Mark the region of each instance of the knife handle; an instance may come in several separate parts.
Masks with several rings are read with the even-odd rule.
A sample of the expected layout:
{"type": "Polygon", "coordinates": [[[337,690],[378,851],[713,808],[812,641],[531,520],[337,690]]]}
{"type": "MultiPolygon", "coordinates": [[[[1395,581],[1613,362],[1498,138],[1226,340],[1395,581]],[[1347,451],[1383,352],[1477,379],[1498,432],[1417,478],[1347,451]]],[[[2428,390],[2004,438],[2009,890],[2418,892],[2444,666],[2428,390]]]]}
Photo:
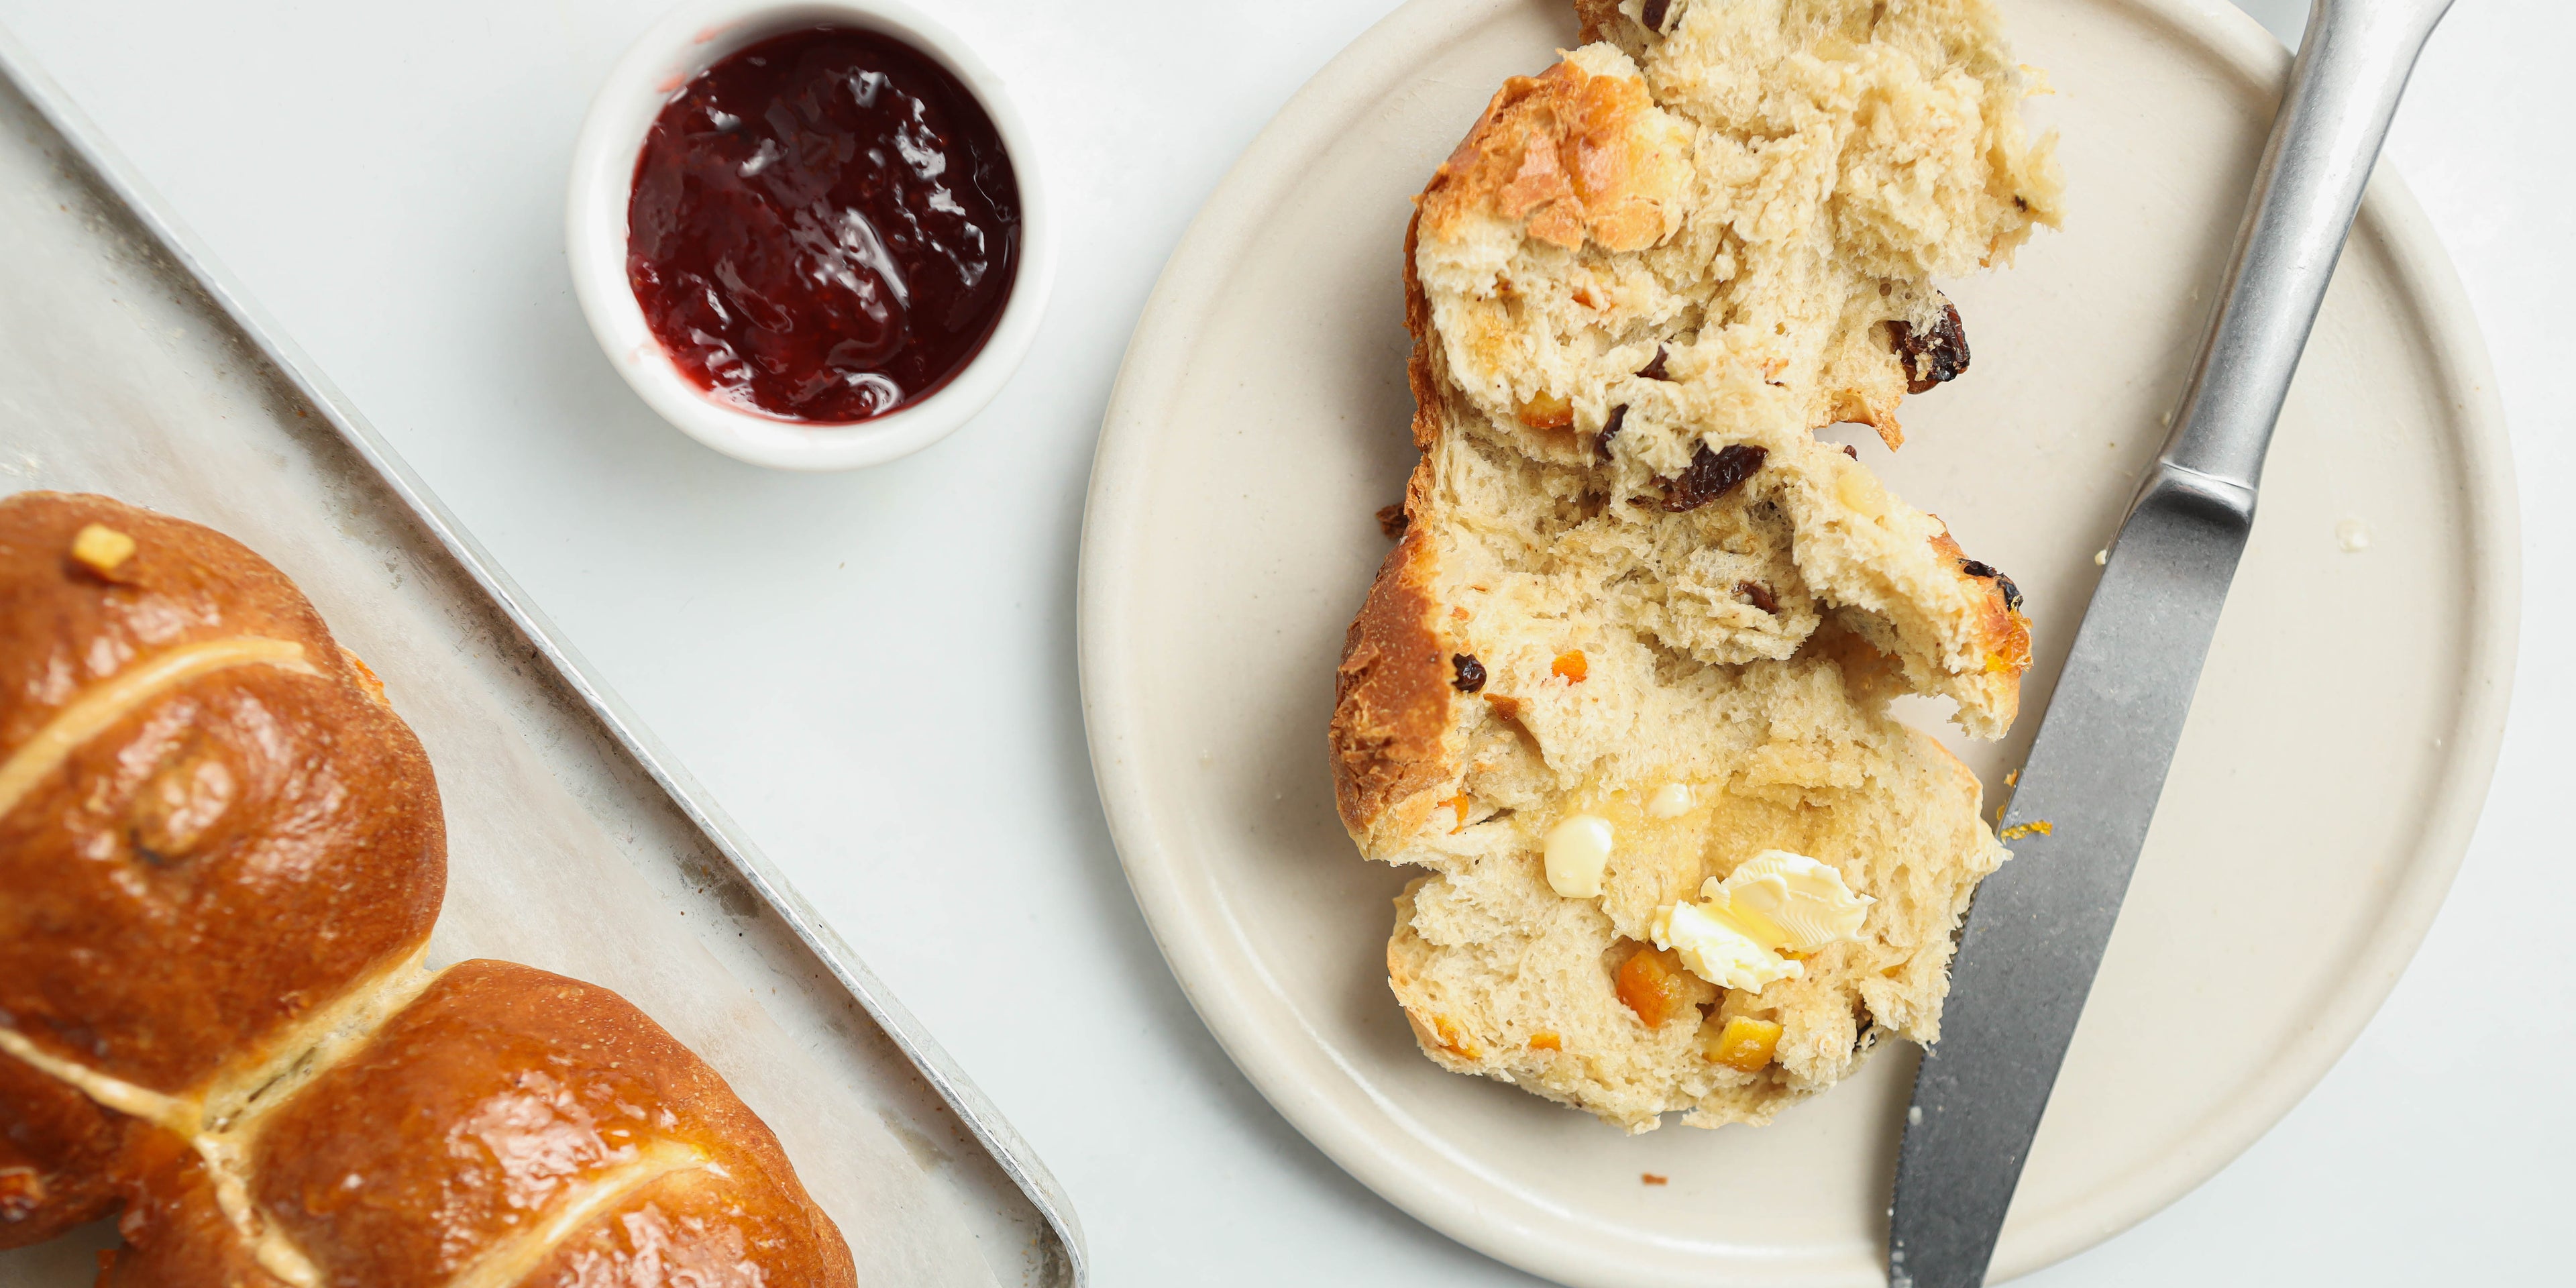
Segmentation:
{"type": "Polygon", "coordinates": [[[2315,0],[2222,282],[2218,307],[2187,382],[2171,436],[2137,500],[2180,490],[2200,509],[2215,504],[2249,525],[2268,442],[2393,115],[2422,46],[2452,0],[2315,0]]]}

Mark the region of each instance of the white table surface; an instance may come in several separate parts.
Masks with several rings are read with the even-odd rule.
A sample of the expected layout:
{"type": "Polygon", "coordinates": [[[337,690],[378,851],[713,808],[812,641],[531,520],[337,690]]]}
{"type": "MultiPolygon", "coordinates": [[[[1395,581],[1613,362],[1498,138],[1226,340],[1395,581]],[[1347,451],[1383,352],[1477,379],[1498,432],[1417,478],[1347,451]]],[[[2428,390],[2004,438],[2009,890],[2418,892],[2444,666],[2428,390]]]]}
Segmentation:
{"type": "MultiPolygon", "coordinates": [[[[1278,105],[1391,0],[1222,5],[1180,0],[920,0],[983,49],[1036,129],[1063,233],[1064,269],[1037,349],[996,405],[954,437],[906,461],[856,474],[801,478],[736,464],[685,441],[634,400],[598,352],[570,296],[560,240],[563,178],[580,113],[613,59],[664,0],[453,0],[437,5],[281,0],[0,0],[0,15],[120,148],[930,1026],[1047,1159],[1077,1203],[1101,1284],[1528,1282],[1378,1201],[1293,1132],[1237,1073],[1191,1012],[1142,923],[1107,838],[1085,751],[1073,647],[1075,550],[1092,447],[1124,342],[1163,261],[1202,198],[1278,105]]],[[[2576,1199],[2567,1067],[2576,1054],[2576,990],[2564,927],[2576,896],[2576,852],[2558,815],[2576,759],[2550,737],[2576,719],[2563,642],[2576,625],[2576,510],[2540,487],[2576,468],[2576,413],[2554,386],[2576,356],[2576,184],[2562,98],[2576,9],[2552,0],[2460,0],[2421,65],[2390,149],[2451,250],[2486,331],[2509,415],[2524,501],[2525,658],[2495,791],[2463,873],[2421,954],[2378,1019],[2307,1101],[2218,1178],[2132,1231],[2027,1281],[2036,1285],[2541,1283],[2566,1273],[2555,1234],[2576,1199]]],[[[2279,32],[2297,25],[2297,0],[2244,0],[2279,32]]]]}

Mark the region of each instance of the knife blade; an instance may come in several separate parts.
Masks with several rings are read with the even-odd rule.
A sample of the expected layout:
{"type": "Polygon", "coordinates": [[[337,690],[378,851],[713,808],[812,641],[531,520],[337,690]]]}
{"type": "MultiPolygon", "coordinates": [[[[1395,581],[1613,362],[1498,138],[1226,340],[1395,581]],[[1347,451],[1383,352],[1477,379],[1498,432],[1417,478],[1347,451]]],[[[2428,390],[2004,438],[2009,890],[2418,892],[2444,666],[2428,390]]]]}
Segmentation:
{"type": "Polygon", "coordinates": [[[1924,1054],[1906,1119],[1889,1216],[1888,1274],[1892,1288],[1976,1288],[1984,1282],[2007,1212],[2150,826],[2253,518],[2262,458],[2406,79],[2449,0],[2316,0],[2261,160],[2212,320],[2185,388],[2174,431],[2120,528],[2001,822],[2016,856],[1982,883],[1958,941],[1940,1039],[1924,1054]]]}

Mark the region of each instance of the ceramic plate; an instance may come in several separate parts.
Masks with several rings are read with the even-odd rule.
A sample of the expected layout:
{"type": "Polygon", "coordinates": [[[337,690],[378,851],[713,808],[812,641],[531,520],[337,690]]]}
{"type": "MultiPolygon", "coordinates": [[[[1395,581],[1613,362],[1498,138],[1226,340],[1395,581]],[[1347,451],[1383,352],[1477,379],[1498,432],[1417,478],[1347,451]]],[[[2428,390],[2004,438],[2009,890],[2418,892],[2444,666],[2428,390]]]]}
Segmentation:
{"type": "MultiPolygon", "coordinates": [[[[1506,1262],[1572,1284],[1876,1285],[1912,1051],[1887,1047],[1853,1080],[1762,1129],[1666,1129],[1634,1138],[1504,1085],[1442,1073],[1419,1054],[1383,979],[1382,953],[1403,872],[1361,862],[1334,815],[1324,739],[1342,633],[1387,546],[1373,519],[1411,467],[1398,271],[1406,204],[1506,75],[1539,71],[1575,34],[1563,0],[1415,0],[1365,35],[1297,95],[1212,197],[1174,256],[1135,335],[1098,450],[1082,554],[1081,666],[1096,769],[1118,845],[1151,927],[1202,1017],[1273,1105],[1353,1175],[1427,1223],[1506,1262]]],[[[2277,1120],[2337,1058],[2394,984],[2448,886],[2487,787],[2509,687],[2517,597],[2511,470],[2485,357],[2444,255],[2399,183],[2384,173],[2373,187],[2282,420],[2255,529],[2129,900],[2002,1235],[1997,1277],[2028,1272],[2126,1228],[2213,1173],[2277,1120]]],[[[2276,42],[2232,8],[2183,0],[2005,0],[2016,50],[2056,87],[2031,110],[2062,133],[2070,216],[2004,272],[1946,284],[1968,322],[1976,364],[1963,380],[1906,404],[1909,445],[1893,457],[1857,433],[1862,459],[2028,591],[2039,657],[2014,738],[1956,748],[1990,785],[2024,753],[2127,497],[2161,441],[2287,65],[2276,42]]]]}

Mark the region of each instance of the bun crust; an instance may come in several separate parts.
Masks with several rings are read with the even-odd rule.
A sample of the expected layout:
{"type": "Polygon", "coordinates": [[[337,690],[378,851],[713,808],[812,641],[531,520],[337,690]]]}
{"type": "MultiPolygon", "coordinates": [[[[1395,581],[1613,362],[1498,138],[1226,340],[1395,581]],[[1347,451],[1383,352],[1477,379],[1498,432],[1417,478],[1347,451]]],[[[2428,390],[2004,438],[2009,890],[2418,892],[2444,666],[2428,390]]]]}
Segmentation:
{"type": "MultiPolygon", "coordinates": [[[[597,1283],[844,1286],[856,1283],[841,1236],[801,1190],[773,1135],[702,1061],[614,992],[510,962],[471,961],[445,971],[407,1007],[263,1121],[245,1150],[248,1195],[325,1282],[423,1288],[461,1282],[539,1288],[597,1283]]],[[[195,1161],[166,1174],[129,1222],[138,1251],[120,1257],[109,1285],[204,1288],[281,1284],[225,1215],[205,1167],[195,1161]]]]}
{"type": "MultiPolygon", "coordinates": [[[[99,729],[13,791],[0,816],[0,1025],[25,1048],[164,1097],[191,1098],[271,1058],[276,1043],[314,1008],[425,945],[444,891],[444,832],[434,777],[421,747],[284,576],[229,537],[100,497],[25,493],[0,503],[0,762],[34,769],[40,734],[76,705],[153,662],[244,642],[285,646],[139,691],[99,729]],[[77,533],[94,523],[135,538],[134,554],[105,576],[69,557],[77,533]],[[280,935],[280,925],[330,926],[330,936],[280,935]]],[[[108,1209],[129,1124],[63,1083],[1,1058],[21,1095],[0,1095],[0,1150],[15,1150],[34,1204],[0,1204],[0,1247],[34,1242],[108,1209]]]]}

